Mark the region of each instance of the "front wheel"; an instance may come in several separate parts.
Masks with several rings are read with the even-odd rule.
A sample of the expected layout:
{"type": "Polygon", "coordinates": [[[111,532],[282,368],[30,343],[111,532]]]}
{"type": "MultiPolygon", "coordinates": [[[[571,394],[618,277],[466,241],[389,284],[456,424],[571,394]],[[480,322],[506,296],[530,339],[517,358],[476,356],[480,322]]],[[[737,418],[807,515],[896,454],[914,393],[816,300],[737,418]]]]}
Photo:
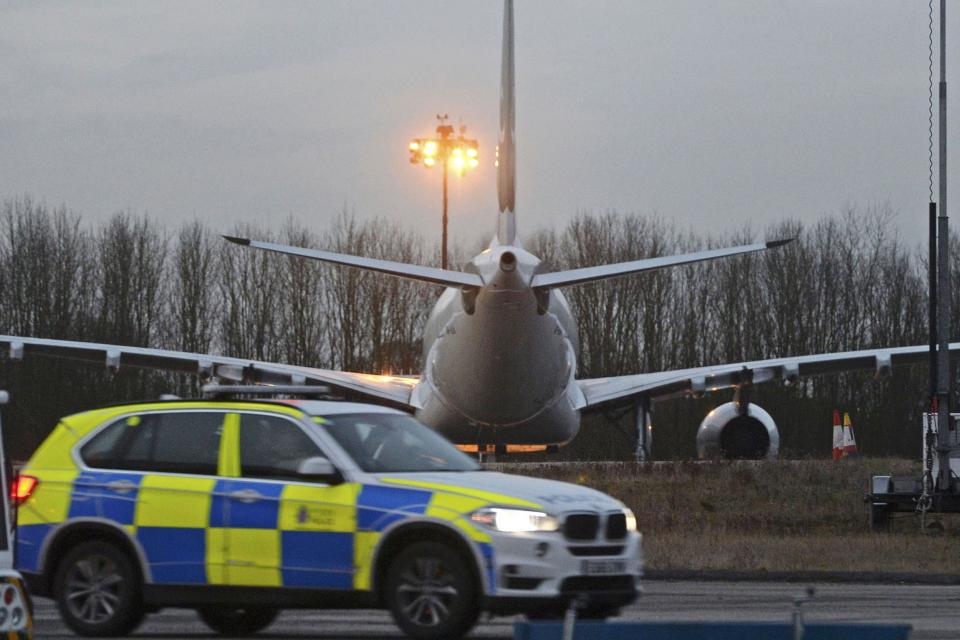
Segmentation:
{"type": "Polygon", "coordinates": [[[433,640],[458,638],[466,634],[474,625],[480,612],[478,586],[466,561],[450,547],[436,542],[419,542],[402,551],[394,560],[388,569],[386,581],[386,600],[395,622],[407,636],[421,640],[433,640]]]}
{"type": "Polygon", "coordinates": [[[277,609],[262,607],[205,607],[198,609],[198,614],[205,624],[213,630],[223,635],[234,636],[245,636],[252,635],[269,626],[275,619],[279,613],[277,609]]]}
{"type": "Polygon", "coordinates": [[[139,578],[128,555],[109,542],[94,540],[79,545],[67,553],[57,567],[54,583],[54,594],[60,614],[65,624],[77,634],[85,636],[117,636],[126,635],[137,627],[144,617],[144,610],[141,599],[139,578]]]}

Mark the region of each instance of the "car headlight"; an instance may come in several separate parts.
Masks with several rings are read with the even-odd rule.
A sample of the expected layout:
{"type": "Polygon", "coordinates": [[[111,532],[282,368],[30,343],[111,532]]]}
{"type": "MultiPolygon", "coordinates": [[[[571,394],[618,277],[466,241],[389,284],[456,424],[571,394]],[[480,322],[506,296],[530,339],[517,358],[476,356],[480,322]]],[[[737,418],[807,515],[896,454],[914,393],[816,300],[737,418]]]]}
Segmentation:
{"type": "Polygon", "coordinates": [[[626,522],[626,527],[628,532],[633,532],[637,531],[637,521],[635,516],[631,509],[624,507],[623,512],[625,516],[626,522]]]}
{"type": "Polygon", "coordinates": [[[506,508],[490,507],[481,509],[471,514],[470,518],[472,522],[476,523],[488,528],[503,532],[520,532],[555,531],[559,529],[559,524],[556,518],[545,513],[536,511],[506,508]]]}

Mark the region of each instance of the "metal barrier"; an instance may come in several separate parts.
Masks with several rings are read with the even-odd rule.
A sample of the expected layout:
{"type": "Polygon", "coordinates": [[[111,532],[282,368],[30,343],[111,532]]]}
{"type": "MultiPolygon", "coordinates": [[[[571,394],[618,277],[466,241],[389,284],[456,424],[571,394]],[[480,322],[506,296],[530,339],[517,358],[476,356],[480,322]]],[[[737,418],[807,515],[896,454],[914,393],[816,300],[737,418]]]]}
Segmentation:
{"type": "MultiPolygon", "coordinates": [[[[606,622],[582,621],[576,623],[572,636],[573,640],[792,640],[796,637],[794,625],[787,623],[757,622],[643,622],[616,621],[606,622]]],[[[910,625],[804,623],[802,634],[803,640],[907,640],[912,629],[910,625]]],[[[520,622],[514,624],[514,640],[561,640],[564,636],[564,621],[520,622]]]]}

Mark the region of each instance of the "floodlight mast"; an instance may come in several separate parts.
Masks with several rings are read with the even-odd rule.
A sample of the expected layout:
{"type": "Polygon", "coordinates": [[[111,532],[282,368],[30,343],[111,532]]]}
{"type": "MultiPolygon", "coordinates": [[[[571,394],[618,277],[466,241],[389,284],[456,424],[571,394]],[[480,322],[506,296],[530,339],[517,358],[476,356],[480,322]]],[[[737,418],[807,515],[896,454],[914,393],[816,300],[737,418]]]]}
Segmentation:
{"type": "Polygon", "coordinates": [[[937,397],[938,432],[937,449],[939,468],[938,489],[942,492],[952,492],[950,461],[950,452],[953,442],[950,426],[950,364],[949,355],[951,302],[950,287],[949,232],[947,202],[947,88],[945,70],[946,59],[945,52],[946,0],[940,0],[940,70],[939,93],[939,204],[937,261],[938,289],[937,302],[938,306],[937,397]]]}
{"type": "Polygon", "coordinates": [[[410,141],[408,148],[410,155],[409,160],[411,164],[421,163],[428,170],[439,162],[442,166],[442,223],[441,268],[448,269],[448,252],[447,248],[448,226],[448,173],[451,168],[460,175],[464,175],[468,169],[475,169],[479,164],[477,140],[465,138],[466,126],[459,126],[459,137],[453,137],[454,127],[446,122],[450,116],[437,114],[438,125],[436,129],[437,138],[415,138],[410,141]]]}

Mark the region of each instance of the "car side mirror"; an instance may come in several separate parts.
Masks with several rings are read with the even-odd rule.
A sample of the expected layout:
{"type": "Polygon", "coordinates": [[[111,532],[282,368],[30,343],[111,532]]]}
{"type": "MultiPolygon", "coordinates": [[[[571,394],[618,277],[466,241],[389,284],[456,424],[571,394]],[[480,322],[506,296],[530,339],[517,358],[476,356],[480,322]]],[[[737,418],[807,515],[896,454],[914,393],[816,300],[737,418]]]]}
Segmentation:
{"type": "Polygon", "coordinates": [[[327,458],[320,456],[314,456],[302,460],[298,466],[297,471],[297,475],[306,479],[321,481],[331,484],[339,484],[343,479],[339,472],[327,458]]]}

